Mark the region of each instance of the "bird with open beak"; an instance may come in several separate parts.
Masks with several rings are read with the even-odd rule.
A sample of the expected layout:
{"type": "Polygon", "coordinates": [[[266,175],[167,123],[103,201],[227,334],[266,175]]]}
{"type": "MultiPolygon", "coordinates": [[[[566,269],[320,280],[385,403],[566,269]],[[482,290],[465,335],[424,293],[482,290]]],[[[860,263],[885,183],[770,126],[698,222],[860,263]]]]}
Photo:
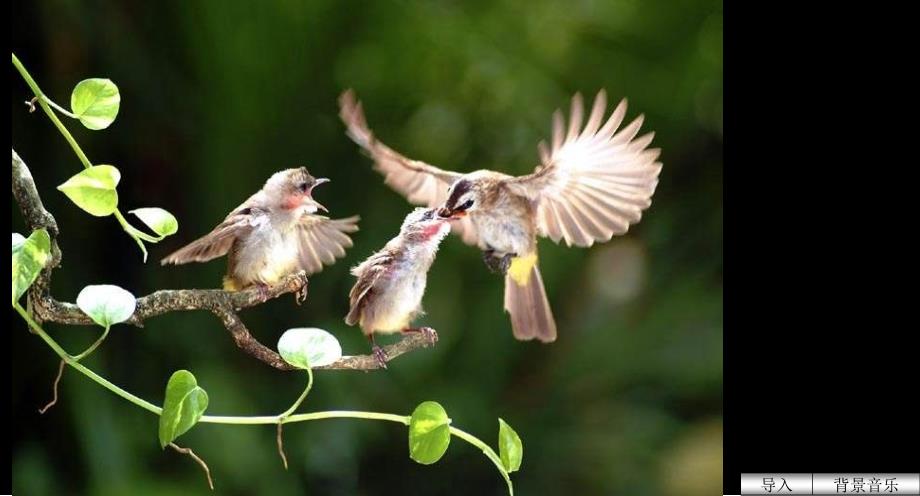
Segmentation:
{"type": "Polygon", "coordinates": [[[314,188],[330,181],[325,178],[315,178],[303,167],[284,170],[273,174],[260,190],[231,212],[219,225],[206,235],[162,259],[161,264],[184,264],[190,262],[204,262],[228,254],[228,267],[223,286],[225,290],[234,291],[256,286],[262,290],[299,270],[304,270],[308,275],[316,273],[345,255],[345,250],[354,244],[348,234],[357,231],[358,216],[334,220],[315,213],[328,210],[311,196],[314,188]]]}
{"type": "Polygon", "coordinates": [[[373,353],[382,368],[386,368],[387,355],[376,343],[374,333],[423,332],[432,344],[437,340],[437,334],[429,327],[413,328],[410,323],[423,313],[421,303],[427,283],[427,273],[435,258],[440,242],[451,230],[447,220],[438,216],[434,208],[417,208],[406,217],[398,235],[387,243],[385,247],[351,270],[358,279],[350,293],[350,310],[345,319],[346,323],[351,326],[358,324],[367,338],[371,341],[373,353]]]}
{"type": "Polygon", "coordinates": [[[636,137],[643,121],[642,115],[618,131],[626,112],[626,99],[622,100],[606,120],[606,94],[599,91],[583,128],[584,107],[580,93],[573,97],[570,117],[567,127],[560,111],[554,113],[551,145],[538,144],[540,163],[532,174],[517,177],[489,170],[480,170],[466,174],[444,170],[420,161],[408,159],[377,140],[367,125],[361,105],[350,90],[340,96],[340,115],[347,127],[347,134],[369,154],[388,185],[405,196],[411,203],[439,207],[439,216],[451,219],[452,227],[466,243],[479,248],[488,267],[505,275],[504,309],[510,314],[514,336],[520,340],[555,341],[557,329],[538,268],[537,236],[549,237],[557,243],[564,239],[568,246],[588,247],[626,233],[630,225],[638,222],[651,201],[662,165],[657,159],[661,150],[648,147],[654,136],[652,132],[636,137]]]}

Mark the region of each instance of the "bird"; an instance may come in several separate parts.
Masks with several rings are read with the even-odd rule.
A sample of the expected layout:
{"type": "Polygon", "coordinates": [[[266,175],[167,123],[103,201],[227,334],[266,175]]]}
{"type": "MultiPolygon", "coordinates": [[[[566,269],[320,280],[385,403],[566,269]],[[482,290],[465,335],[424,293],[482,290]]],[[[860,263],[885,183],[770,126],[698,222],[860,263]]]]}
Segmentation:
{"type": "Polygon", "coordinates": [[[406,216],[398,235],[392,239],[381,249],[350,271],[357,279],[349,294],[350,308],[345,320],[348,326],[358,325],[371,343],[374,357],[382,368],[386,368],[387,354],[376,344],[375,333],[390,334],[400,332],[421,332],[431,344],[437,341],[437,333],[429,327],[412,328],[410,323],[423,313],[421,302],[426,289],[427,273],[435,258],[439,245],[451,228],[448,220],[438,216],[434,208],[417,208],[406,216]]]}
{"type": "Polygon", "coordinates": [[[162,259],[161,265],[208,261],[228,254],[228,269],[223,281],[223,290],[236,291],[256,287],[265,295],[269,286],[278,282],[286,276],[302,270],[308,275],[315,274],[345,255],[345,250],[354,244],[348,234],[358,231],[359,215],[335,220],[316,214],[319,210],[329,213],[327,209],[312,197],[314,187],[331,181],[326,178],[314,178],[304,166],[275,172],[265,183],[261,189],[228,214],[226,218],[209,233],[162,259]]]}
{"type": "Polygon", "coordinates": [[[630,226],[640,221],[644,210],[650,206],[662,166],[659,148],[648,148],[654,137],[654,131],[636,137],[645,117],[641,115],[620,129],[627,111],[627,100],[623,98],[606,121],[607,99],[605,90],[598,91],[585,124],[583,98],[578,92],[573,97],[567,126],[560,109],[553,112],[551,144],[541,141],[538,145],[539,163],[531,174],[515,176],[484,169],[468,173],[449,171],[404,156],[379,141],[368,127],[362,106],[352,90],[347,90],[339,97],[340,115],[347,129],[346,134],[369,155],[389,186],[406,197],[410,203],[438,208],[439,215],[451,219],[452,230],[467,244],[478,247],[488,268],[505,276],[504,309],[510,316],[514,337],[523,341],[535,339],[547,343],[557,340],[557,328],[538,266],[537,237],[547,237],[558,244],[564,240],[567,246],[590,247],[596,242],[608,242],[613,236],[625,234],[630,226]]]}

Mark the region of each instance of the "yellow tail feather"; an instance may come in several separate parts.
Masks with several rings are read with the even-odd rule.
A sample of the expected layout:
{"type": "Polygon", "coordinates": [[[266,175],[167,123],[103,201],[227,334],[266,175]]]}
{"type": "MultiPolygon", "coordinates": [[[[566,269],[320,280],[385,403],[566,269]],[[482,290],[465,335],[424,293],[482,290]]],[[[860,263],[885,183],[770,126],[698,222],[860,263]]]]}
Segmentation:
{"type": "Polygon", "coordinates": [[[536,265],[538,258],[536,252],[530,254],[513,258],[507,273],[515,282],[518,286],[527,286],[532,272],[532,268],[536,265]]]}

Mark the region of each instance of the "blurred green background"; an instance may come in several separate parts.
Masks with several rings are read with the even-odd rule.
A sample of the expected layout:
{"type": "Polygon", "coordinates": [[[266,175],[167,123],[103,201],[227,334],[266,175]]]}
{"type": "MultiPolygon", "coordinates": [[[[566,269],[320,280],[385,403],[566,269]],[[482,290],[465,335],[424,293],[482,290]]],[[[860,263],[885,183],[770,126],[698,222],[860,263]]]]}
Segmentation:
{"type": "MultiPolygon", "coordinates": [[[[299,308],[289,295],[242,313],[255,336],[271,347],[288,327],[317,326],[336,334],[348,355],[368,352],[360,331],[343,324],[352,278],[347,271],[394,236],[410,206],[372,171],[370,162],[344,134],[335,99],[344,88],[354,87],[379,138],[408,156],[462,172],[485,167],[523,175],[537,164],[536,143],[549,135],[551,113],[579,90],[589,98],[605,87],[612,102],[629,97],[628,119],[645,113],[644,130],[654,130],[664,167],[653,205],[629,234],[586,250],[540,242],[542,271],[559,326],[559,340],[551,345],[516,342],[502,308],[502,280],[485,269],[476,250],[447,238],[429,275],[423,323],[439,330],[439,345],[398,358],[386,372],[321,372],[302,410],[357,409],[407,414],[422,400],[440,401],[458,426],[495,445],[500,416],[519,432],[526,448],[522,470],[513,476],[518,494],[721,495],[722,415],[722,4],[715,0],[349,2],[128,2],[46,0],[13,3],[12,48],[49,96],[66,107],[72,87],[86,77],[110,77],[120,88],[123,104],[113,127],[97,133],[65,121],[92,161],[121,168],[120,202],[124,209],[161,206],[178,216],[181,231],[152,249],[148,264],[114,220],[93,218],[75,207],[55,188],[82,166],[43,113],[27,114],[28,88],[11,67],[12,145],[30,166],[45,202],[60,224],[64,266],[55,272],[51,289],[58,299],[73,301],[84,284],[113,283],[141,295],[161,288],[218,287],[225,261],[162,268],[156,260],[207,231],[279,169],[300,165],[333,180],[316,195],[337,216],[362,215],[361,229],[347,258],[311,279],[309,302],[299,308]]],[[[202,472],[190,459],[157,447],[157,419],[70,370],[64,373],[59,404],[43,416],[35,411],[49,399],[58,361],[50,350],[12,316],[14,494],[168,495],[209,494],[202,472]]],[[[419,466],[407,457],[406,429],[396,424],[355,420],[330,420],[289,425],[284,432],[290,471],[281,467],[272,426],[199,425],[179,440],[209,462],[219,494],[505,494],[504,481],[481,453],[457,439],[437,465],[419,466]]],[[[141,397],[160,403],[167,378],[175,369],[190,368],[209,393],[211,414],[255,415],[282,412],[302,390],[303,376],[276,371],[239,352],[219,322],[210,313],[196,312],[154,318],[142,329],[119,325],[86,364],[141,397]]],[[[97,328],[51,325],[47,330],[71,351],[95,340],[97,328]]],[[[13,203],[13,230],[26,231],[13,203]]]]}

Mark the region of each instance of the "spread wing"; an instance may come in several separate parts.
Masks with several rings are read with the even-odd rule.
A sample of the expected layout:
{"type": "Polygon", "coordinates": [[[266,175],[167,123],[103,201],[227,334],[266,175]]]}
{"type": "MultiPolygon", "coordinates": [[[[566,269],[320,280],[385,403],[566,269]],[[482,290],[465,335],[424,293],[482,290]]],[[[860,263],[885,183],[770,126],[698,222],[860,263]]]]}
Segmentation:
{"type": "Polygon", "coordinates": [[[598,241],[609,241],[613,236],[625,233],[630,225],[639,221],[643,210],[650,206],[662,165],[657,159],[661,149],[647,149],[654,136],[653,132],[635,138],[643,121],[642,115],[617,132],[625,116],[627,104],[625,99],[619,103],[607,121],[601,126],[606,108],[606,96],[603,90],[596,97],[586,125],[582,129],[583,107],[581,94],[574,95],[567,131],[559,110],[553,115],[552,146],[548,149],[543,141],[539,145],[541,163],[532,174],[510,180],[507,185],[518,194],[530,198],[537,204],[537,232],[558,242],[564,238],[567,245],[587,247],[598,241]]]}
{"type": "Polygon", "coordinates": [[[327,217],[314,215],[304,215],[302,220],[298,227],[300,262],[301,268],[306,271],[308,275],[320,272],[324,265],[331,265],[339,258],[345,257],[345,249],[353,246],[353,242],[347,234],[358,231],[357,223],[361,217],[353,216],[348,218],[331,220],[327,217]]]}
{"type": "Polygon", "coordinates": [[[262,212],[258,205],[258,193],[250,198],[227,216],[222,222],[209,233],[162,259],[160,265],[173,264],[178,265],[193,262],[205,262],[227,254],[236,239],[248,233],[254,226],[260,222],[262,212]]]}
{"type": "Polygon", "coordinates": [[[368,302],[377,281],[387,270],[394,259],[385,251],[381,251],[373,255],[360,265],[352,269],[352,274],[358,278],[349,295],[350,301],[350,310],[345,320],[348,325],[354,325],[360,321],[360,316],[364,307],[368,302]]]}
{"type": "MultiPolygon", "coordinates": [[[[374,169],[384,175],[386,184],[407,198],[411,204],[430,207],[440,207],[447,199],[447,188],[463,175],[461,173],[443,170],[423,162],[409,159],[377,140],[367,125],[361,102],[357,101],[352,90],[348,90],[339,97],[340,116],[347,127],[347,135],[360,146],[374,161],[374,169]]],[[[478,241],[474,227],[468,217],[458,221],[451,222],[453,232],[458,233],[467,244],[476,245],[478,241]]]]}

